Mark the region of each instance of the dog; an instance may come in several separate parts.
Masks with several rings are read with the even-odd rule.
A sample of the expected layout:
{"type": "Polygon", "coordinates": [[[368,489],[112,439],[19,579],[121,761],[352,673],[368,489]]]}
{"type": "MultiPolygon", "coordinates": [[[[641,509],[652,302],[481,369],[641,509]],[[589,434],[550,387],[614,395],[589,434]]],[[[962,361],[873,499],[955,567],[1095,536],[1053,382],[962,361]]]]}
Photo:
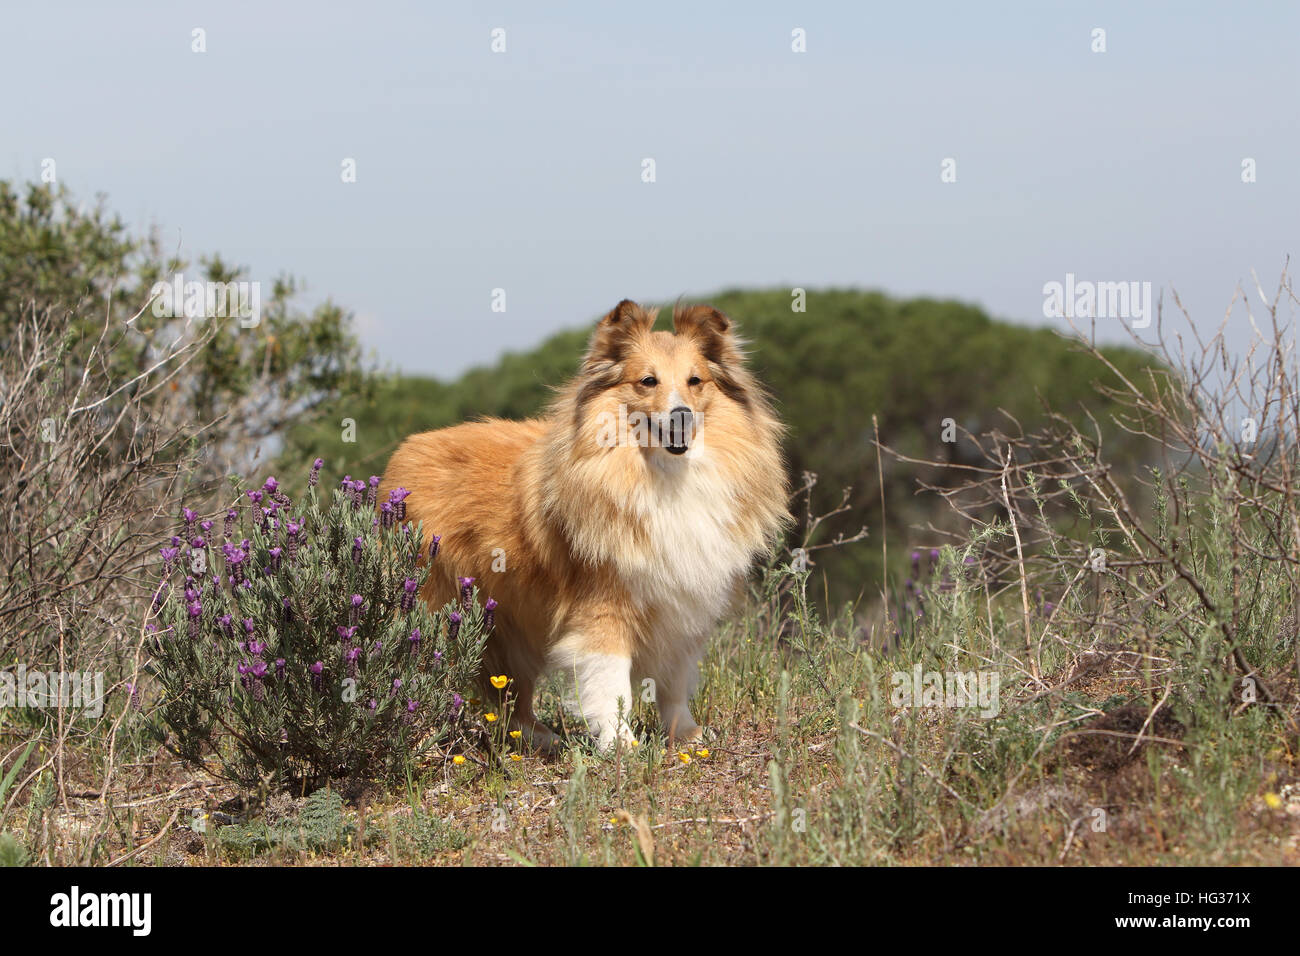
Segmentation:
{"type": "Polygon", "coordinates": [[[698,680],[698,659],[706,640],[732,605],[755,558],[773,545],[790,520],[781,425],[768,396],[744,363],[742,344],[729,317],[709,306],[675,307],[672,332],[653,330],[658,311],[624,299],[598,322],[577,375],[537,420],[486,419],[411,436],[392,455],[380,487],[381,498],[395,488],[406,488],[407,521],[421,522],[425,535],[441,535],[440,549],[420,596],[436,608],[456,598],[459,578],[474,577],[482,595],[500,603],[484,650],[485,675],[506,675],[514,681],[511,726],[540,749],[552,749],[559,739],[534,717],[533,698],[538,679],[555,668],[573,677],[577,708],[602,749],[635,741],[627,720],[636,697],[654,701],[670,740],[697,740],[703,732],[688,708],[698,680]]]}

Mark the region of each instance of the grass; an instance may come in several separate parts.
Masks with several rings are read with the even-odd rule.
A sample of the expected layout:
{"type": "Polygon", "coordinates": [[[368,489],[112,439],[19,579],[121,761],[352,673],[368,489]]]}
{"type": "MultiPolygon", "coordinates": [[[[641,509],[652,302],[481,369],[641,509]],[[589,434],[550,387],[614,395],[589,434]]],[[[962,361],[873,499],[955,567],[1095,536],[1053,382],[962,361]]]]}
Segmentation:
{"type": "MultiPolygon", "coordinates": [[[[1030,678],[998,636],[1008,627],[968,582],[935,595],[935,612],[887,652],[847,616],[828,626],[801,599],[807,581],[787,569],[769,579],[792,581],[779,639],[761,602],[723,627],[704,658],[696,713],[711,735],[688,749],[670,748],[645,713],[641,746],[602,756],[576,733],[553,758],[513,750],[511,743],[413,767],[404,793],[353,780],[305,799],[243,792],[153,750],[140,733],[113,793],[90,792],[98,757],[92,743],[66,754],[67,800],[36,784],[25,815],[10,813],[3,826],[16,832],[0,859],[41,863],[125,861],[128,865],[611,865],[1294,864],[1300,861],[1300,779],[1288,723],[1260,705],[1227,711],[1207,701],[1179,700],[1147,723],[1150,696],[1198,667],[1099,641],[1080,651],[1064,640],[1046,649],[1041,683],[1030,678]],[[1004,676],[994,718],[968,707],[894,705],[894,675],[918,664],[925,670],[991,669],[1004,676]]],[[[1266,679],[1295,712],[1295,675],[1278,671],[1266,679]]],[[[544,688],[540,712],[555,719],[561,709],[561,687],[544,688]]]]}

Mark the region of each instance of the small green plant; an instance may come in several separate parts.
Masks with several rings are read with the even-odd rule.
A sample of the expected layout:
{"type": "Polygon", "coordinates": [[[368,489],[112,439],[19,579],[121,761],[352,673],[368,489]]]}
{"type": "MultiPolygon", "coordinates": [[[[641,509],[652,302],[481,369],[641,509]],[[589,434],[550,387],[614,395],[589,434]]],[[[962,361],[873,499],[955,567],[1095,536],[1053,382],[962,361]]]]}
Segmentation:
{"type": "Polygon", "coordinates": [[[390,848],[395,860],[418,862],[426,861],[443,852],[463,849],[470,841],[465,831],[444,819],[420,807],[415,807],[410,815],[390,818],[389,836],[390,848]]]}
{"type": "Polygon", "coordinates": [[[296,852],[340,850],[356,832],[356,825],[345,822],[342,797],[335,791],[321,789],[309,796],[296,815],[271,824],[259,819],[248,823],[223,827],[217,830],[219,845],[238,856],[248,856],[274,849],[296,852]]]}
{"type": "Polygon", "coordinates": [[[27,848],[11,833],[0,833],[0,867],[21,867],[26,865],[28,858],[27,848]]]}
{"type": "Polygon", "coordinates": [[[419,596],[439,547],[436,536],[424,554],[421,527],[405,522],[405,489],[396,489],[376,507],[379,478],[364,482],[347,477],[323,505],[315,485],[321,462],[317,458],[304,500],[291,502],[273,478],[241,495],[243,506],[226,512],[220,547],[214,523],[184,510],[185,530],[161,550],[165,572],[154,602],[153,671],[164,690],[160,712],[173,751],[199,765],[213,751],[225,776],[251,787],[266,779],[305,792],[341,776],[379,776],[400,781],[409,766],[451,736],[464,708],[460,694],[476,677],[495,602],[478,605],[472,579],[462,579],[460,601],[433,611],[419,596]]]}

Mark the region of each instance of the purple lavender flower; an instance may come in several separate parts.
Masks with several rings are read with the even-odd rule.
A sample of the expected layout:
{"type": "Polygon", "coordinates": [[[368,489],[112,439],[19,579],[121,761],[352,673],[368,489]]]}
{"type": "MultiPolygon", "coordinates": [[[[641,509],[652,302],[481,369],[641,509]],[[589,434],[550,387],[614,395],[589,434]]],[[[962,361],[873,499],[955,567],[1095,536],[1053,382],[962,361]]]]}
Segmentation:
{"type": "Polygon", "coordinates": [[[277,658],[274,665],[275,667],[275,674],[277,679],[282,679],[284,675],[286,664],[285,658],[277,658]]]}
{"type": "Polygon", "coordinates": [[[263,491],[258,490],[249,490],[245,492],[247,496],[254,504],[260,505],[264,497],[263,491]]]}
{"type": "Polygon", "coordinates": [[[318,484],[319,473],[324,464],[323,459],[318,457],[313,463],[309,476],[308,483],[309,487],[314,487],[318,484]]]}
{"type": "Polygon", "coordinates": [[[367,706],[370,711],[375,711],[377,708],[377,702],[373,697],[369,701],[367,706]]]}
{"type": "Polygon", "coordinates": [[[283,551],[279,546],[269,549],[269,554],[271,561],[271,567],[273,571],[280,571],[282,557],[283,551]]]}
{"type": "Polygon", "coordinates": [[[322,683],[323,663],[320,661],[316,661],[308,668],[312,676],[313,685],[315,689],[320,690],[322,683]]]}
{"type": "Polygon", "coordinates": [[[418,702],[413,699],[408,699],[406,708],[408,714],[414,714],[418,706],[418,702]]]}
{"type": "Polygon", "coordinates": [[[255,623],[253,619],[249,618],[245,618],[242,622],[246,633],[251,636],[255,633],[255,623]]]}
{"type": "Polygon", "coordinates": [[[290,597],[282,597],[282,613],[284,621],[288,622],[292,620],[292,603],[290,597]]]}
{"type": "Polygon", "coordinates": [[[400,602],[400,608],[402,612],[408,613],[414,608],[417,585],[417,580],[407,577],[404,582],[403,591],[400,602]]]}
{"type": "Polygon", "coordinates": [[[392,692],[395,693],[402,687],[403,683],[400,678],[393,679],[392,688],[392,692]]]}
{"type": "Polygon", "coordinates": [[[227,565],[233,583],[237,585],[243,583],[245,579],[245,570],[243,565],[246,555],[242,550],[232,548],[231,552],[227,556],[227,565]]]}
{"type": "Polygon", "coordinates": [[[347,627],[339,625],[336,629],[336,633],[345,646],[349,644],[357,632],[357,628],[354,626],[347,627]]]}
{"type": "Polygon", "coordinates": [[[382,527],[386,529],[391,528],[395,519],[395,515],[394,508],[391,502],[384,502],[380,507],[380,516],[379,520],[382,527]]]}
{"type": "Polygon", "coordinates": [[[434,535],[431,540],[428,552],[430,562],[436,559],[440,549],[441,535],[434,535]]]}
{"type": "Polygon", "coordinates": [[[179,548],[175,547],[163,547],[159,549],[164,562],[163,573],[165,575],[169,574],[172,567],[172,563],[179,554],[179,548]]]}
{"type": "Polygon", "coordinates": [[[449,614],[448,633],[448,640],[455,639],[458,633],[462,618],[458,612],[453,611],[449,614]]]}
{"type": "Polygon", "coordinates": [[[224,634],[228,637],[233,638],[232,617],[230,614],[224,614],[219,620],[219,624],[224,634]]]}
{"type": "Polygon", "coordinates": [[[494,623],[495,611],[498,606],[498,602],[494,599],[489,597],[484,606],[484,626],[485,630],[492,630],[494,623]]]}
{"type": "Polygon", "coordinates": [[[205,520],[200,523],[200,528],[205,535],[210,534],[214,524],[212,520],[205,520]]]}
{"type": "Polygon", "coordinates": [[[236,510],[232,508],[227,511],[224,521],[224,538],[228,541],[232,538],[234,531],[235,524],[237,520],[237,514],[236,510]]]}
{"type": "Polygon", "coordinates": [[[420,629],[416,626],[412,631],[408,639],[412,653],[417,653],[422,639],[420,629]]]}
{"type": "Polygon", "coordinates": [[[358,564],[361,562],[361,558],[364,545],[362,537],[355,537],[353,542],[352,553],[352,558],[353,562],[358,564]]]}
{"type": "Polygon", "coordinates": [[[378,487],[381,480],[379,476],[371,476],[369,480],[369,489],[367,495],[367,503],[370,507],[374,507],[377,497],[378,487]]]}
{"type": "Polygon", "coordinates": [[[455,716],[459,714],[463,705],[463,698],[459,693],[453,692],[452,708],[451,709],[452,716],[455,716]]]}
{"type": "Polygon", "coordinates": [[[460,590],[461,600],[463,609],[468,612],[472,606],[472,602],[473,584],[475,580],[473,577],[462,577],[458,578],[460,590]]]}
{"type": "Polygon", "coordinates": [[[280,483],[273,477],[268,477],[263,486],[266,493],[273,495],[278,489],[280,483]]]}
{"type": "Polygon", "coordinates": [[[401,522],[405,521],[406,515],[406,507],[405,500],[410,494],[409,490],[405,488],[397,488],[389,495],[394,505],[396,521],[401,522]]]}
{"type": "Polygon", "coordinates": [[[189,508],[183,508],[183,518],[187,526],[187,531],[197,520],[198,514],[189,508]]]}
{"type": "Polygon", "coordinates": [[[267,646],[265,642],[254,640],[250,640],[248,643],[248,652],[254,656],[259,658],[265,651],[267,646]]]}

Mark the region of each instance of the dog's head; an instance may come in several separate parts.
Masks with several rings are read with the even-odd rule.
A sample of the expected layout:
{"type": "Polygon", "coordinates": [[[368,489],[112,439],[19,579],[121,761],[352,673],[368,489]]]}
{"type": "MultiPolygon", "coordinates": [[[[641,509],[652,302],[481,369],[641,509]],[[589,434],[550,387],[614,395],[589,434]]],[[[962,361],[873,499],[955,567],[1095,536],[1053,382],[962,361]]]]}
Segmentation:
{"type": "Polygon", "coordinates": [[[734,429],[753,416],[768,416],[761,391],[745,367],[740,344],[729,317],[710,306],[675,307],[672,333],[653,330],[658,309],[647,309],[625,299],[600,320],[591,338],[579,377],[576,416],[589,422],[599,416],[604,444],[639,445],[650,455],[684,456],[714,428],[734,429]]]}

